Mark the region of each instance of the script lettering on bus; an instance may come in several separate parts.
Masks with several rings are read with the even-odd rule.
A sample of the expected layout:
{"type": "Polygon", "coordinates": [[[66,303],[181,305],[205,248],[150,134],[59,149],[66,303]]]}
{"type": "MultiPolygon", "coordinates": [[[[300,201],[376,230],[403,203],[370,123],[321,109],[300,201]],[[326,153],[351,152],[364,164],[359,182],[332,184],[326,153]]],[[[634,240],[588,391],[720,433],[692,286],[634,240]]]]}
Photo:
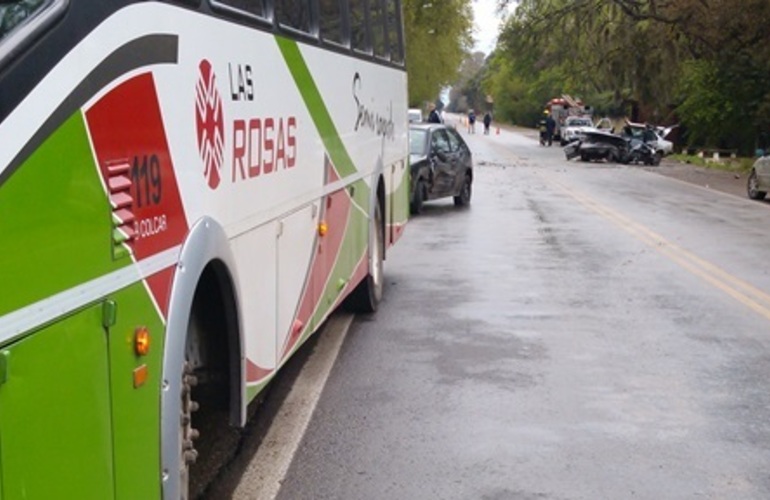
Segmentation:
{"type": "Polygon", "coordinates": [[[386,138],[392,141],[395,140],[394,133],[394,123],[392,117],[393,111],[391,102],[388,106],[388,115],[386,116],[368,108],[363,104],[359,98],[359,93],[362,88],[362,78],[357,71],[353,78],[352,93],[356,103],[357,115],[354,130],[367,129],[379,136],[386,138]]]}
{"type": "Polygon", "coordinates": [[[254,178],[264,174],[270,174],[280,170],[293,168],[296,164],[297,148],[297,119],[293,115],[285,118],[281,117],[276,118],[270,117],[245,119],[237,119],[233,121],[233,150],[232,181],[236,182],[248,178],[254,178]]]}
{"type": "Polygon", "coordinates": [[[236,64],[234,69],[232,64],[228,63],[228,68],[231,97],[233,101],[245,100],[250,101],[254,101],[254,87],[252,77],[252,70],[250,65],[236,64]]]}

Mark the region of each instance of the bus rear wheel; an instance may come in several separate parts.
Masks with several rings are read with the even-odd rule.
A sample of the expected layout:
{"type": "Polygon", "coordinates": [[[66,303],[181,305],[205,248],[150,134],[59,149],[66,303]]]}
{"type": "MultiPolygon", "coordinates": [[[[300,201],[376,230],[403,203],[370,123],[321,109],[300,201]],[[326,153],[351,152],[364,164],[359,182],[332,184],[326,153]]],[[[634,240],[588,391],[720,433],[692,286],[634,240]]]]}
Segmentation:
{"type": "Polygon", "coordinates": [[[372,313],[376,311],[383,294],[384,285],[383,280],[384,238],[384,231],[381,205],[378,199],[374,211],[371,243],[369,249],[369,271],[367,275],[346,300],[346,307],[354,312],[372,313]]]}
{"type": "Polygon", "coordinates": [[[192,400],[192,388],[198,384],[197,378],[194,374],[189,362],[185,361],[182,378],[181,395],[180,427],[179,430],[181,447],[180,466],[180,499],[185,500],[190,499],[190,468],[197,461],[198,453],[194,446],[194,440],[198,438],[199,434],[197,430],[192,427],[192,413],[198,410],[198,404],[192,400]]]}

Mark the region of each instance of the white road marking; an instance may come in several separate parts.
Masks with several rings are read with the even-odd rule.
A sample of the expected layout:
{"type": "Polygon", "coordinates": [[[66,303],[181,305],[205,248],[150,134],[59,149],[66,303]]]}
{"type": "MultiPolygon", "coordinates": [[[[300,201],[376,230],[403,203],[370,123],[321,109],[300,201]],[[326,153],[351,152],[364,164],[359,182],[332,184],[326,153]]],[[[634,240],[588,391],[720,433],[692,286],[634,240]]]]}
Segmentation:
{"type": "Polygon", "coordinates": [[[259,448],[248,464],[232,496],[233,500],[272,500],[277,496],[284,478],[303,437],[354,316],[349,313],[337,312],[330,317],[320,334],[324,336],[324,341],[317,343],[316,348],[305,364],[277,413],[272,424],[259,448]]]}

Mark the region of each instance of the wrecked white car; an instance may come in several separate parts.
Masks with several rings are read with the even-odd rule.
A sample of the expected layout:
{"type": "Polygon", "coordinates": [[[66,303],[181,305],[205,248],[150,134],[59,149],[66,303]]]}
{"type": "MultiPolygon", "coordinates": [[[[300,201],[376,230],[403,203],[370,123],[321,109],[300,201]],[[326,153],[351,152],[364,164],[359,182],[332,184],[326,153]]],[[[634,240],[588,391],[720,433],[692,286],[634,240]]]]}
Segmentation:
{"type": "Polygon", "coordinates": [[[590,117],[584,116],[570,116],[565,119],[564,125],[561,128],[560,145],[564,146],[574,141],[582,139],[587,132],[594,132],[598,130],[594,125],[590,117]]]}

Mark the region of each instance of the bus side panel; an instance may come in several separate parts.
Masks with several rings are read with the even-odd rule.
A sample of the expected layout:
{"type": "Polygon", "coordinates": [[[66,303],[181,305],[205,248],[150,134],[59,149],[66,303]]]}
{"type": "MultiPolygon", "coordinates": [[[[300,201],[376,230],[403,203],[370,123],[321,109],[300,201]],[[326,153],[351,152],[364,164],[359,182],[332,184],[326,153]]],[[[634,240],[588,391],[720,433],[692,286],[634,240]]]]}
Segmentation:
{"type": "Polygon", "coordinates": [[[359,189],[364,192],[368,192],[368,187],[361,181],[359,186],[355,185],[331,194],[326,200],[324,217],[328,225],[328,233],[319,243],[319,252],[324,261],[325,273],[317,275],[315,285],[318,291],[319,298],[316,304],[317,308],[312,322],[314,329],[320,326],[327,314],[336,304],[340,294],[344,292],[344,287],[350,286],[351,275],[357,260],[357,245],[351,245],[352,237],[350,221],[357,217],[361,217],[361,213],[355,214],[356,208],[350,193],[359,189]]]}
{"type": "Polygon", "coordinates": [[[327,234],[318,244],[318,258],[323,259],[322,272],[313,272],[313,285],[320,289],[317,300],[313,303],[314,311],[310,323],[312,327],[305,330],[299,341],[294,346],[296,350],[322,323],[326,318],[361,281],[368,273],[368,258],[369,218],[368,209],[371,205],[371,197],[376,195],[370,190],[365,180],[359,180],[347,188],[334,193],[327,198],[325,218],[329,228],[327,234]]]}
{"type": "Polygon", "coordinates": [[[239,261],[237,267],[239,296],[242,301],[239,310],[244,325],[255,325],[249,330],[245,355],[247,356],[246,381],[250,388],[246,400],[251,400],[264,385],[275,369],[276,341],[277,310],[276,305],[277,276],[274,264],[278,258],[276,241],[278,233],[278,222],[276,221],[256,228],[231,240],[233,254],[247,256],[239,261]]]}
{"type": "MultiPolygon", "coordinates": [[[[408,123],[403,129],[397,128],[396,130],[400,135],[396,137],[394,148],[394,155],[391,159],[392,163],[385,167],[391,169],[386,174],[386,191],[388,204],[386,208],[386,241],[388,245],[393,245],[402,235],[409,217],[410,181],[410,173],[408,149],[408,123]]],[[[406,73],[402,73],[399,83],[393,86],[403,89],[403,94],[399,94],[406,103],[407,89],[406,73]]]]}
{"type": "Polygon", "coordinates": [[[95,306],[67,318],[4,349],[6,380],[0,384],[0,461],[2,468],[4,500],[41,500],[63,498],[103,500],[113,498],[113,473],[107,340],[102,324],[102,307],[95,306]]]}
{"type": "Polygon", "coordinates": [[[311,260],[324,257],[315,252],[314,240],[308,241],[308,235],[315,235],[317,226],[315,215],[316,207],[308,206],[289,215],[281,220],[281,233],[278,239],[278,251],[275,266],[278,278],[277,294],[278,302],[278,323],[279,327],[277,345],[280,350],[280,357],[284,358],[286,353],[296,344],[296,340],[304,329],[310,326],[311,321],[298,312],[298,298],[311,293],[313,276],[308,270],[311,260]]]}
{"type": "Polygon", "coordinates": [[[95,168],[81,113],[76,113],[42,144],[1,187],[0,192],[0,273],[5,284],[13,284],[13,293],[0,294],[0,316],[103,275],[124,265],[112,259],[110,207],[95,168]]]}
{"type": "Polygon", "coordinates": [[[389,226],[387,232],[388,244],[393,246],[403,233],[409,214],[409,199],[410,193],[409,168],[407,160],[401,160],[391,166],[391,171],[388,177],[388,206],[387,210],[388,216],[387,220],[389,226]]]}
{"type": "MultiPolygon", "coordinates": [[[[145,285],[139,282],[109,297],[117,304],[116,323],[109,328],[109,355],[110,363],[112,419],[114,450],[116,499],[132,500],[137,499],[149,500],[160,498],[160,451],[157,431],[160,427],[159,395],[161,384],[161,367],[163,348],[164,326],[145,285]],[[146,356],[138,356],[135,351],[135,341],[136,329],[146,327],[150,334],[150,351],[146,356]]],[[[158,274],[171,273],[164,271],[158,274]]]]}

